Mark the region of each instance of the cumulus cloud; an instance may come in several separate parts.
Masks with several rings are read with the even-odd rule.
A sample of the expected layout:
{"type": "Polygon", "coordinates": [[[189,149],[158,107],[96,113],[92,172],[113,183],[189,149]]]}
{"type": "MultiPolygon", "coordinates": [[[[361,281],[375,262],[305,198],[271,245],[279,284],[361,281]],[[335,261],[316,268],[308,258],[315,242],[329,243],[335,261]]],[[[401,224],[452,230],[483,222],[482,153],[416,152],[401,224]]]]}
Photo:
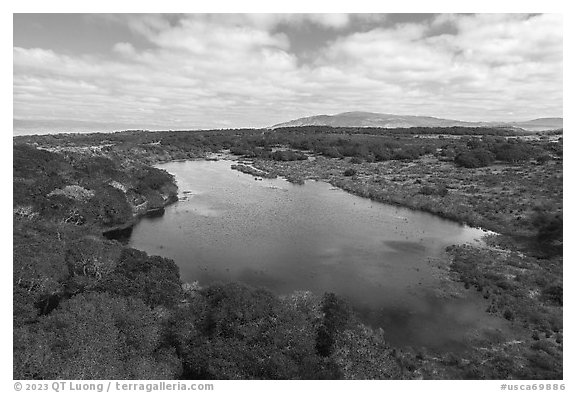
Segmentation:
{"type": "Polygon", "coordinates": [[[538,117],[543,104],[547,108],[556,107],[558,112],[562,104],[562,21],[558,15],[543,15],[531,17],[520,15],[451,15],[442,16],[428,24],[404,24],[391,29],[376,29],[343,37],[335,41],[325,52],[325,56],[319,59],[319,63],[327,67],[337,64],[348,75],[366,76],[375,81],[392,83],[402,88],[403,95],[398,100],[408,99],[411,92],[423,98],[419,109],[431,114],[425,107],[435,108],[434,102],[440,102],[458,109],[453,111],[444,109],[439,112],[462,118],[481,119],[497,116],[505,118],[509,111],[521,116],[538,117]],[[440,23],[449,22],[457,29],[455,34],[429,35],[429,30],[440,23]],[[476,104],[474,112],[459,114],[458,106],[476,104]],[[512,106],[521,107],[510,111],[512,106]]]}
{"type": "Polygon", "coordinates": [[[262,127],[299,116],[355,110],[431,115],[469,120],[525,119],[534,117],[561,115],[562,99],[562,19],[556,15],[441,15],[420,23],[380,24],[368,30],[348,31],[360,20],[386,20],[380,15],[312,14],[301,15],[271,14],[238,15],[230,14],[206,15],[116,15],[106,17],[125,26],[150,45],[142,48],[128,38],[111,46],[109,54],[65,54],[45,49],[14,47],[14,118],[95,119],[107,119],[111,122],[174,128],[246,126],[262,127]],[[290,30],[302,28],[304,23],[311,23],[331,34],[307,62],[301,62],[291,46],[290,30]]]}
{"type": "Polygon", "coordinates": [[[128,42],[117,42],[113,47],[113,51],[118,53],[124,56],[134,56],[136,53],[136,51],[132,44],[128,42]]]}

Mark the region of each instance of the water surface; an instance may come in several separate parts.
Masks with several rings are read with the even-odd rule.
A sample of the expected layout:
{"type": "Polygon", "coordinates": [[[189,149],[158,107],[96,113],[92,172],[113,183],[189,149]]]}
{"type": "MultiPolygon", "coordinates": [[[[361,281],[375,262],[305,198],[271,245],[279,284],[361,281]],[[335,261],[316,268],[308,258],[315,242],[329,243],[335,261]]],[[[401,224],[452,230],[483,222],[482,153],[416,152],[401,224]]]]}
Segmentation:
{"type": "Polygon", "coordinates": [[[128,245],[149,253],[174,259],[180,268],[182,281],[197,281],[202,285],[217,281],[240,281],[253,286],[265,287],[278,294],[286,294],[296,290],[309,290],[319,294],[330,290],[346,298],[356,307],[366,322],[384,329],[389,340],[396,345],[425,346],[429,348],[456,349],[464,346],[463,337],[475,329],[498,324],[484,312],[487,304],[471,291],[462,299],[447,298],[437,295],[446,262],[445,247],[452,244],[478,241],[484,232],[428,214],[383,204],[352,195],[323,182],[307,181],[305,185],[294,185],[282,179],[258,179],[231,169],[232,160],[174,162],[158,166],[175,175],[179,189],[180,201],[168,207],[162,217],[144,218],[134,228],[128,245]]]}

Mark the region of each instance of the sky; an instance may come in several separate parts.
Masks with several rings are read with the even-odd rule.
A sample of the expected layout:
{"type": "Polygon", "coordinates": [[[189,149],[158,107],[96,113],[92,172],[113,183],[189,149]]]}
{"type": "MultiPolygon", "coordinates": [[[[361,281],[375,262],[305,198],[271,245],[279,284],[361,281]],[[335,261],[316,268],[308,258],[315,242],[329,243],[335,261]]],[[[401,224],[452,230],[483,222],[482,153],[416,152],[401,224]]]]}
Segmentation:
{"type": "Polygon", "coordinates": [[[363,111],[407,115],[422,115],[468,121],[520,121],[543,117],[562,117],[563,91],[562,15],[557,14],[13,14],[13,108],[14,134],[72,131],[109,131],[127,129],[194,129],[264,127],[301,117],[355,111],[363,111]]]}

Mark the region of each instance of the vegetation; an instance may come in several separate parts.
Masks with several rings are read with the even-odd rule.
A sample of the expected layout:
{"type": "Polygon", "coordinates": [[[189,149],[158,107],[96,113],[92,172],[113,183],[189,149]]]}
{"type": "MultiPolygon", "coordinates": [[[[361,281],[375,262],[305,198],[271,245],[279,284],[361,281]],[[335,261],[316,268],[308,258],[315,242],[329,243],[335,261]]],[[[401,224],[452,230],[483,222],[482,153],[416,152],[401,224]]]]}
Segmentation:
{"type": "Polygon", "coordinates": [[[455,156],[454,161],[457,165],[467,168],[475,168],[484,167],[490,165],[494,160],[494,155],[488,150],[480,148],[474,148],[476,149],[467,150],[459,153],[455,156]]]}
{"type": "Polygon", "coordinates": [[[246,165],[240,164],[233,164],[232,166],[231,164],[231,169],[237,170],[243,173],[249,174],[257,177],[266,178],[276,178],[277,176],[273,173],[269,172],[265,172],[246,165]]]}
{"type": "Polygon", "coordinates": [[[345,175],[343,176],[353,176],[357,173],[355,169],[351,168],[349,168],[345,170],[343,174],[345,175]]]}
{"type": "Polygon", "coordinates": [[[132,160],[146,163],[200,157],[206,152],[216,152],[229,149],[231,153],[245,157],[279,161],[297,161],[306,159],[306,151],[332,158],[353,157],[370,162],[394,160],[412,160],[428,154],[443,154],[453,159],[457,154],[472,151],[480,156],[487,152],[500,160],[511,162],[519,162],[557,152],[555,143],[543,144],[536,140],[522,140],[526,133],[500,128],[466,128],[462,127],[390,129],[372,128],[335,128],[324,126],[281,128],[273,130],[254,130],[250,129],[177,132],[157,132],[129,131],[110,134],[67,134],[16,137],[19,143],[37,144],[59,150],[81,149],[108,156],[130,156],[132,160]]]}
{"type": "Polygon", "coordinates": [[[526,246],[521,246],[516,250],[502,248],[502,239],[496,238],[490,240],[491,248],[476,248],[468,246],[453,246],[448,249],[454,261],[450,267],[467,287],[474,288],[486,299],[490,299],[490,304],[486,311],[492,314],[499,315],[509,321],[516,333],[516,359],[509,359],[511,367],[497,372],[498,378],[504,378],[511,373],[518,378],[547,379],[561,379],[563,338],[562,299],[562,261],[560,256],[543,259],[537,250],[531,250],[526,246]]]}
{"type": "Polygon", "coordinates": [[[303,127],[271,130],[226,130],[175,132],[130,131],[111,134],[62,134],[14,138],[13,229],[14,379],[208,379],[437,378],[489,378],[562,379],[562,317],[563,295],[562,266],[562,134],[523,135],[508,129],[386,129],[303,127]],[[465,354],[429,353],[422,349],[390,348],[382,331],[364,326],[344,300],[332,294],[317,296],[303,291],[279,298],[267,291],[233,283],[215,283],[205,287],[182,283],[174,261],[133,250],[103,236],[103,232],[128,228],[140,216],[177,200],[173,176],[149,165],[169,160],[198,158],[224,150],[252,159],[253,165],[238,164],[235,169],[260,177],[282,176],[298,184],[307,179],[322,179],[356,194],[376,200],[406,206],[498,232],[483,247],[450,246],[452,277],[491,301],[487,312],[505,320],[511,331],[493,339],[472,341],[465,354]]]}

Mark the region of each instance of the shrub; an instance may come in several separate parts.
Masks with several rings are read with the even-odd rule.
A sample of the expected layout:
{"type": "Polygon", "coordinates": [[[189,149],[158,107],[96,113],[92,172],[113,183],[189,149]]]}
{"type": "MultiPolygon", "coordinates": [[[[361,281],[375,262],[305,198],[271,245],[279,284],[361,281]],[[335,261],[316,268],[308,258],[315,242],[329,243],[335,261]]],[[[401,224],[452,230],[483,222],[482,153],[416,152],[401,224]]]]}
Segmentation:
{"type": "Polygon", "coordinates": [[[278,150],[273,153],[272,153],[271,157],[273,160],[280,161],[285,161],[306,160],[307,156],[303,153],[291,150],[278,150]]]}
{"type": "Polygon", "coordinates": [[[420,192],[421,194],[426,195],[432,195],[436,194],[436,190],[435,188],[428,185],[424,185],[426,186],[421,187],[420,192]]]}
{"type": "Polygon", "coordinates": [[[542,292],[543,297],[555,305],[562,306],[563,304],[563,286],[558,284],[554,285],[547,286],[542,292]]]}
{"type": "Polygon", "coordinates": [[[138,297],[151,307],[162,305],[168,307],[174,306],[182,299],[183,295],[178,268],[174,261],[157,256],[149,256],[144,252],[127,248],[123,249],[115,269],[98,282],[96,289],[100,291],[113,293],[118,295],[138,297]]]}
{"type": "Polygon", "coordinates": [[[433,186],[427,185],[425,185],[421,187],[419,192],[424,195],[436,195],[444,197],[448,194],[448,188],[444,185],[433,186]]]}
{"type": "Polygon", "coordinates": [[[496,155],[496,159],[504,161],[510,163],[516,163],[520,162],[525,161],[531,158],[533,152],[530,145],[526,143],[522,142],[508,142],[498,145],[495,149],[496,155]]]}
{"type": "Polygon", "coordinates": [[[160,325],[150,309],[141,300],[112,296],[105,294],[91,293],[76,296],[65,302],[49,316],[43,317],[38,323],[14,331],[14,379],[163,379],[176,378],[180,372],[179,363],[174,352],[162,347],[160,325]]]}
{"type": "Polygon", "coordinates": [[[456,165],[468,168],[477,168],[486,166],[491,164],[494,159],[494,155],[490,151],[483,149],[479,148],[458,153],[455,157],[454,161],[456,165]]]}
{"type": "Polygon", "coordinates": [[[557,214],[555,215],[542,210],[536,213],[532,218],[532,225],[538,230],[537,239],[540,243],[551,243],[554,241],[562,240],[563,232],[563,219],[561,215],[557,214]]]}
{"type": "Polygon", "coordinates": [[[326,366],[320,357],[316,355],[314,347],[314,325],[308,317],[310,312],[308,303],[298,303],[301,308],[296,309],[282,302],[270,292],[262,289],[256,289],[237,283],[217,283],[199,291],[190,301],[189,305],[176,311],[176,315],[171,328],[177,350],[182,356],[185,378],[248,379],[256,378],[261,379],[318,378],[326,366]]]}
{"type": "Polygon", "coordinates": [[[138,192],[147,190],[145,189],[160,190],[163,186],[174,183],[174,177],[166,171],[152,167],[147,167],[139,169],[136,173],[135,176],[139,184],[135,188],[138,192]]]}
{"type": "Polygon", "coordinates": [[[122,224],[128,221],[132,216],[132,210],[123,192],[109,185],[105,185],[97,190],[94,196],[87,202],[82,205],[80,210],[81,216],[86,218],[91,221],[104,226],[112,226],[122,224]]]}
{"type": "Polygon", "coordinates": [[[324,155],[331,158],[342,158],[343,156],[339,150],[335,147],[334,146],[330,146],[322,149],[321,152],[324,155]]]}

